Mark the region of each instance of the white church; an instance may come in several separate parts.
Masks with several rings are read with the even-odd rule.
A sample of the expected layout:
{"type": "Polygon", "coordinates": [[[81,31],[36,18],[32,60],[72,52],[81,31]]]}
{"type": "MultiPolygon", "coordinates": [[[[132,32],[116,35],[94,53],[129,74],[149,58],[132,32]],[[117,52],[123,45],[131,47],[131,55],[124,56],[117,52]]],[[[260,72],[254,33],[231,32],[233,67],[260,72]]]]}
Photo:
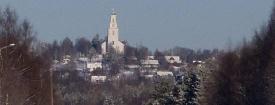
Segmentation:
{"type": "Polygon", "coordinates": [[[113,8],[113,11],[110,17],[110,21],[108,30],[107,34],[107,38],[105,40],[101,45],[102,52],[101,50],[101,52],[103,55],[108,53],[111,48],[113,48],[114,49],[116,53],[123,54],[124,52],[124,47],[125,45],[120,41],[119,40],[119,30],[117,22],[117,14],[114,10],[113,8]]]}

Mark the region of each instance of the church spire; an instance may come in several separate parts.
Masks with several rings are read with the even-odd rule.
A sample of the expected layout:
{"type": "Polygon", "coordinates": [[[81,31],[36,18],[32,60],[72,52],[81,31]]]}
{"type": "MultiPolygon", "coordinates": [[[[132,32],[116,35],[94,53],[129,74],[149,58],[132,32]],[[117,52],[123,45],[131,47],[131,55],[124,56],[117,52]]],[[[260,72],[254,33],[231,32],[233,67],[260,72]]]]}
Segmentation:
{"type": "Polygon", "coordinates": [[[116,13],[114,9],[112,9],[112,15],[110,17],[110,21],[108,31],[108,43],[112,43],[119,40],[118,38],[119,34],[119,31],[117,23],[117,17],[116,13]]]}

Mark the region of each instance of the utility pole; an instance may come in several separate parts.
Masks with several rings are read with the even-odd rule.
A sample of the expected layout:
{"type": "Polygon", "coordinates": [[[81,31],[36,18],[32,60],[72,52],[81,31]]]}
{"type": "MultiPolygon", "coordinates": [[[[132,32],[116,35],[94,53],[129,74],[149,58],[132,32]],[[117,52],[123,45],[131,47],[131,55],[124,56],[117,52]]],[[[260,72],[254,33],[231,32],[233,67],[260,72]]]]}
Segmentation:
{"type": "MultiPolygon", "coordinates": [[[[12,43],[10,44],[0,48],[0,60],[1,64],[0,71],[0,98],[1,98],[0,101],[3,99],[4,99],[3,88],[4,82],[3,84],[4,80],[3,82],[3,77],[4,73],[3,75],[4,71],[4,65],[3,61],[4,63],[3,58],[1,52],[2,50],[7,48],[15,46],[17,44],[12,43]]],[[[4,105],[8,105],[8,94],[6,94],[6,99],[4,103],[6,104],[4,105]]],[[[0,103],[2,103],[1,101],[0,103]]]]}
{"type": "Polygon", "coordinates": [[[8,100],[8,94],[6,94],[6,96],[5,105],[9,105],[8,100]]]}

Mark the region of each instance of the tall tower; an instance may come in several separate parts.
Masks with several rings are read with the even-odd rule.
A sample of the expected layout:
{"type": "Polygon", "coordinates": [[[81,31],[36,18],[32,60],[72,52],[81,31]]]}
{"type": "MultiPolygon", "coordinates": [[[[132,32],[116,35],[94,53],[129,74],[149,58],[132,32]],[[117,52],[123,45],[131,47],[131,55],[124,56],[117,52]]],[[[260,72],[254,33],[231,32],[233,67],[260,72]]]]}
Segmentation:
{"type": "Polygon", "coordinates": [[[114,48],[114,51],[115,49],[116,53],[123,54],[124,52],[124,47],[125,45],[120,41],[119,40],[119,31],[117,21],[117,14],[114,10],[113,8],[112,13],[110,17],[108,30],[107,35],[107,39],[102,43],[101,48],[102,49],[101,53],[104,54],[108,53],[109,51],[109,49],[114,48]]]}
{"type": "Polygon", "coordinates": [[[108,35],[107,39],[108,37],[107,41],[108,39],[108,44],[115,44],[113,43],[119,41],[118,34],[119,36],[119,31],[117,23],[117,15],[115,11],[114,10],[113,8],[112,12],[112,16],[111,14],[110,21],[108,31],[108,35]]]}

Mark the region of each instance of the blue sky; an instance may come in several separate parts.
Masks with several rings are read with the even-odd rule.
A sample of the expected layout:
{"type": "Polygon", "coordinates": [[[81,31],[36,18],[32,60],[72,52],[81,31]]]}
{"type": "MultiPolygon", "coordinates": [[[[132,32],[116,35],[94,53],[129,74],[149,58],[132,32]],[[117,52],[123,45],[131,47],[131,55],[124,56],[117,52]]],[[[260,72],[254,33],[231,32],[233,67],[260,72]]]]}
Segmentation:
{"type": "Polygon", "coordinates": [[[162,49],[166,49],[175,46],[181,46],[195,49],[204,48],[225,48],[230,40],[236,45],[241,42],[244,38],[249,39],[253,36],[254,30],[258,29],[268,21],[274,1],[272,0],[0,0],[0,5],[2,8],[8,5],[16,10],[19,15],[20,19],[28,19],[32,24],[35,30],[38,34],[38,38],[43,41],[52,42],[54,39],[61,40],[67,36],[73,39],[81,37],[92,38],[97,32],[101,38],[106,36],[108,26],[109,18],[112,8],[115,8],[118,12],[118,19],[120,30],[120,40],[126,40],[132,45],[141,44],[148,47],[153,50],[157,48],[162,49]]]}

